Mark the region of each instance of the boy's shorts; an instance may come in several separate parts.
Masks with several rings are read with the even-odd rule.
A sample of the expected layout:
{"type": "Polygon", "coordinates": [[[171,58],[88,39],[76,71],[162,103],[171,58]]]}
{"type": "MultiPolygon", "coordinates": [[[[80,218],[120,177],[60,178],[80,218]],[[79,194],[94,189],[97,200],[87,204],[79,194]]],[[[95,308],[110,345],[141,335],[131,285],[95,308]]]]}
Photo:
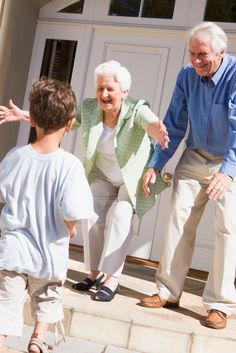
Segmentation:
{"type": "Polygon", "coordinates": [[[62,281],[51,281],[43,279],[37,279],[24,274],[15,273],[17,272],[0,269],[0,334],[7,335],[21,336],[24,322],[23,315],[24,304],[28,295],[31,297],[31,312],[36,321],[47,323],[55,323],[62,320],[64,316],[61,298],[60,289],[62,285],[62,281]]]}

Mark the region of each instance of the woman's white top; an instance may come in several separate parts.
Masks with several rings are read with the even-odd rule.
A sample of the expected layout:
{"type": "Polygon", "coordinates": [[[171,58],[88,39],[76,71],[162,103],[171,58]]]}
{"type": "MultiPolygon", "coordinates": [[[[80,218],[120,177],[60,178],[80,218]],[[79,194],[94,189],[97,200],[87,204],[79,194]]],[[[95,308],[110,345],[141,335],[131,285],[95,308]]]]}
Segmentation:
{"type": "Polygon", "coordinates": [[[111,128],[104,124],[103,125],[103,131],[97,145],[97,151],[96,166],[112,183],[120,184],[124,183],[122,174],[116,156],[114,145],[114,141],[116,130],[116,128],[111,128]]]}

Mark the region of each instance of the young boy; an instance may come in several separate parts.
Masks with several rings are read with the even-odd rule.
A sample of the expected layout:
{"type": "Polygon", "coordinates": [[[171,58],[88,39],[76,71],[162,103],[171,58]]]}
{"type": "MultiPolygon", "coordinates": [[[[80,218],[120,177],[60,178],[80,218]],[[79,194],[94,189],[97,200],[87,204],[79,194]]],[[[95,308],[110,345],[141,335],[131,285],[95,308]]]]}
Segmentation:
{"type": "Polygon", "coordinates": [[[66,277],[68,257],[69,238],[76,236],[76,220],[87,219],[93,215],[93,205],[91,192],[81,162],[76,157],[60,148],[59,145],[64,133],[70,131],[76,114],[76,98],[75,94],[69,85],[52,79],[40,79],[34,84],[30,94],[30,118],[32,126],[36,128],[37,138],[34,143],[11,150],[0,164],[0,202],[6,203],[1,213],[0,224],[1,233],[0,242],[0,352],[3,352],[4,341],[7,335],[21,336],[23,321],[23,306],[28,293],[31,298],[32,313],[36,320],[34,330],[27,351],[34,353],[47,352],[47,346],[43,341],[49,323],[57,323],[63,319],[63,310],[61,302],[60,289],[66,277]]]}

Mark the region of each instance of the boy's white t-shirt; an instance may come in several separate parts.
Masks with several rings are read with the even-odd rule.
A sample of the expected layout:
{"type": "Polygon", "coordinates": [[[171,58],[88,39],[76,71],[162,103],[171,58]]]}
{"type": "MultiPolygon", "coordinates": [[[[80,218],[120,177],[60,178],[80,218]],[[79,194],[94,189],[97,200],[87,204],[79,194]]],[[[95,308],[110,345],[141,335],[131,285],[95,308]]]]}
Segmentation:
{"type": "Polygon", "coordinates": [[[0,222],[1,235],[0,240],[0,268],[27,274],[37,278],[55,279],[65,281],[68,262],[68,249],[69,241],[68,230],[63,220],[77,220],[86,219],[94,216],[92,195],[87,181],[81,161],[76,157],[60,148],[54,152],[47,154],[41,154],[35,151],[30,144],[11,150],[0,164],[0,202],[5,203],[1,213],[0,222]]]}

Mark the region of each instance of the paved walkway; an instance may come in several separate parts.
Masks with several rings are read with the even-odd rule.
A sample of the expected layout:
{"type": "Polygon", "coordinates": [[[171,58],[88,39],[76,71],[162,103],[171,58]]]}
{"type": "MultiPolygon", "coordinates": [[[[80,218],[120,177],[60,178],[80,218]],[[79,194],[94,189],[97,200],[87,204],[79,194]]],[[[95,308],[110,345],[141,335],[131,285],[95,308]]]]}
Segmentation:
{"type": "MultiPolygon", "coordinates": [[[[228,322],[227,328],[222,330],[215,330],[204,327],[201,323],[206,314],[201,302],[201,297],[205,283],[205,279],[190,277],[186,278],[185,286],[179,309],[149,309],[137,305],[140,298],[155,292],[156,287],[154,281],[155,269],[147,266],[130,263],[126,263],[124,271],[121,277],[119,292],[111,303],[95,302],[91,300],[92,291],[85,293],[75,291],[70,287],[74,283],[83,279],[86,275],[84,270],[82,253],[73,249],[70,253],[70,260],[67,280],[63,289],[63,300],[65,315],[64,325],[66,330],[66,334],[70,337],[67,343],[54,352],[70,353],[72,344],[74,353],[169,353],[236,353],[236,316],[232,317],[228,322]]],[[[26,303],[25,312],[25,321],[28,325],[32,325],[29,310],[29,303],[26,303]]],[[[15,345],[10,338],[9,343],[10,348],[24,349],[17,346],[20,341],[15,345]]]]}

